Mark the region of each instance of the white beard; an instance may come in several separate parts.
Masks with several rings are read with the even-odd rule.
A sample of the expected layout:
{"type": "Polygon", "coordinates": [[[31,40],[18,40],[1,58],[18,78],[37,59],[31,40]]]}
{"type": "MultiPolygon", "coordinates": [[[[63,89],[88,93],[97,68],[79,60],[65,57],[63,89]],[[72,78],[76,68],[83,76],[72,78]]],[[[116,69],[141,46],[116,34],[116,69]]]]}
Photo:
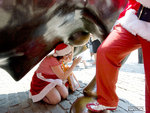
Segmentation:
{"type": "Polygon", "coordinates": [[[145,7],[150,8],[150,0],[135,0],[140,3],[145,7]]]}

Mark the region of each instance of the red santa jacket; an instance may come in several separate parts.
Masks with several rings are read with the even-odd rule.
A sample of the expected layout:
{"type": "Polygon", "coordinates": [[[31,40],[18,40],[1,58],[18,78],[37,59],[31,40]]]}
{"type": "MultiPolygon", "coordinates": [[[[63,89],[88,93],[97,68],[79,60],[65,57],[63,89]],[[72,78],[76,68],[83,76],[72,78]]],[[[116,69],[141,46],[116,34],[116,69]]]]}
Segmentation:
{"type": "Polygon", "coordinates": [[[123,27],[127,30],[134,35],[138,35],[147,40],[150,41],[150,22],[148,22],[140,20],[139,19],[136,15],[139,8],[141,4],[145,7],[150,8],[150,0],[128,0],[128,3],[126,7],[122,13],[120,15],[118,19],[118,24],[119,22],[122,26],[123,27]]]}

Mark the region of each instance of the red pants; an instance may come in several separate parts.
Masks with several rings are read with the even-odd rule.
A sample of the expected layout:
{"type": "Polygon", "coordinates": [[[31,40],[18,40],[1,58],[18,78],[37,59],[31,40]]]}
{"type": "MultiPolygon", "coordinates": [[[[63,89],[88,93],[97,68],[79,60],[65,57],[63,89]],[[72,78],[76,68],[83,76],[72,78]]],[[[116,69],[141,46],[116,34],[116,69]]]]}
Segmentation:
{"type": "Polygon", "coordinates": [[[118,25],[114,27],[114,29],[106,39],[101,45],[98,49],[97,53],[96,72],[97,92],[98,98],[98,102],[103,105],[107,106],[111,106],[113,107],[118,105],[118,97],[115,91],[116,89],[116,84],[118,77],[118,72],[120,68],[121,65],[121,61],[131,52],[136,49],[140,47],[142,47],[143,53],[144,62],[145,74],[145,80],[146,88],[145,92],[146,102],[146,113],[150,113],[150,42],[143,39],[139,36],[135,36],[130,33],[119,25],[118,25]]]}

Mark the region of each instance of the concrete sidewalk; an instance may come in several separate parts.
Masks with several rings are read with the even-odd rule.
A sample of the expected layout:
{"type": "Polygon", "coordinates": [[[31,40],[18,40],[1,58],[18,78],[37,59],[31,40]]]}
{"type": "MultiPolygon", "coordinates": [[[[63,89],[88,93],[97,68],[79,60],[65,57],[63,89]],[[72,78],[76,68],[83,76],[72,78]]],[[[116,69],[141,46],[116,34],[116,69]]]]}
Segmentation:
{"type": "MultiPolygon", "coordinates": [[[[74,71],[74,73],[79,81],[80,81],[81,87],[77,91],[72,94],[70,94],[66,100],[64,100],[57,105],[55,106],[49,105],[42,102],[34,103],[28,98],[28,91],[29,93],[31,79],[35,69],[37,68],[37,66],[33,69],[22,79],[18,82],[14,81],[9,74],[5,71],[1,69],[0,70],[0,113],[65,113],[69,112],[71,106],[74,101],[81,96],[83,96],[82,92],[84,87],[90,82],[95,75],[95,65],[90,64],[94,61],[87,57],[90,59],[86,59],[88,67],[86,70],[82,64],[79,64],[74,71]]],[[[112,113],[144,113],[145,105],[145,86],[144,71],[143,64],[139,64],[135,61],[137,58],[137,52],[136,52],[131,55],[130,56],[125,64],[124,64],[120,70],[119,75],[117,86],[117,93],[120,99],[119,104],[117,110],[112,113]]]]}

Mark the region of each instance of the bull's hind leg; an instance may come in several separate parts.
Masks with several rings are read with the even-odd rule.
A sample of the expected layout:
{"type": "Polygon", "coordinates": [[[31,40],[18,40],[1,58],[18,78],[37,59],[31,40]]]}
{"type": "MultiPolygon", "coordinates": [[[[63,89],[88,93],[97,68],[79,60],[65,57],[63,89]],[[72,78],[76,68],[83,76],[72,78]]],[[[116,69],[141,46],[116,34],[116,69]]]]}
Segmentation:
{"type": "Polygon", "coordinates": [[[94,77],[90,83],[84,88],[83,92],[85,96],[96,97],[97,97],[96,88],[96,76],[94,76],[94,77]]]}
{"type": "MultiPolygon", "coordinates": [[[[70,113],[93,113],[86,108],[86,104],[90,103],[88,102],[92,102],[96,101],[97,94],[96,93],[96,77],[94,77],[90,83],[85,87],[83,91],[84,95],[84,96],[81,97],[76,100],[73,104],[70,110],[70,113]]],[[[101,113],[110,113],[110,111],[106,110],[104,111],[99,112],[101,113]]]]}

